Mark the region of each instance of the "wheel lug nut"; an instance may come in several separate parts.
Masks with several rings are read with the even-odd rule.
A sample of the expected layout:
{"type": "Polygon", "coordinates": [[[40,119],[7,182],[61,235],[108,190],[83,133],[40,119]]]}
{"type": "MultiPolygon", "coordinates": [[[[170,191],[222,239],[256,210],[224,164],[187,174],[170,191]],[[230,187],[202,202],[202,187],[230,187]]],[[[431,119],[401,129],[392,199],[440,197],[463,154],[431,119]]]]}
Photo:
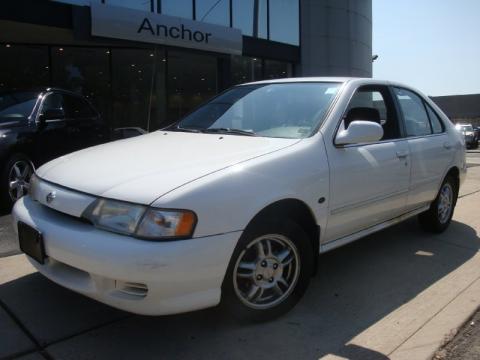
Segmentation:
{"type": "Polygon", "coordinates": [[[258,280],[262,280],[263,278],[263,276],[261,275],[257,275],[256,279],[258,280]]]}
{"type": "Polygon", "coordinates": [[[278,268],[278,264],[273,264],[273,269],[277,270],[276,269],[278,268]]]}
{"type": "Polygon", "coordinates": [[[266,267],[267,266],[267,262],[266,261],[262,261],[261,264],[262,267],[266,267]]]}
{"type": "Polygon", "coordinates": [[[269,282],[272,283],[274,281],[273,277],[269,279],[269,282]]]}

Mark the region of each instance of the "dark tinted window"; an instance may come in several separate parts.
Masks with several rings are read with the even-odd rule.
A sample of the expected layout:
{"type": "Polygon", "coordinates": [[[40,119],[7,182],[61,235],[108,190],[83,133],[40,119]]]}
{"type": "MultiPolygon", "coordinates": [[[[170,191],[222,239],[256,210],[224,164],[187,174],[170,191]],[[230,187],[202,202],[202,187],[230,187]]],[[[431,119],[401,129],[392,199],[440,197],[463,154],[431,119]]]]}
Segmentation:
{"type": "Polygon", "coordinates": [[[60,109],[65,110],[64,104],[64,100],[62,95],[57,93],[52,93],[48,95],[47,95],[43,102],[42,107],[42,112],[46,111],[47,110],[56,110],[60,109]]]}
{"type": "MultiPolygon", "coordinates": [[[[2,44],[0,47],[0,90],[5,91],[10,91],[18,89],[23,90],[31,89],[37,86],[49,86],[49,71],[48,50],[48,46],[33,46],[10,44],[2,44]]],[[[8,30],[2,29],[2,33],[8,34],[8,30]]]]}
{"type": "Polygon", "coordinates": [[[229,0],[196,0],[196,20],[199,21],[215,24],[226,26],[230,26],[230,4],[229,0]]]}
{"type": "Polygon", "coordinates": [[[8,93],[0,94],[0,123],[7,122],[21,118],[27,118],[31,114],[38,97],[38,93],[32,92],[15,92],[13,93],[8,93]]]}
{"type": "Polygon", "coordinates": [[[262,79],[262,63],[261,59],[241,56],[232,56],[231,61],[231,68],[232,84],[239,84],[262,79]]]}
{"type": "Polygon", "coordinates": [[[428,105],[426,105],[431,124],[432,125],[433,133],[438,134],[436,133],[441,133],[444,131],[444,127],[442,122],[441,120],[434,110],[427,104],[428,105]]]}
{"type": "Polygon", "coordinates": [[[96,112],[92,108],[85,100],[79,97],[68,95],[64,95],[64,99],[66,111],[66,116],[69,118],[91,118],[96,116],[96,112]]]}
{"type": "Polygon", "coordinates": [[[292,75],[292,65],[289,63],[280,61],[272,60],[265,60],[265,78],[268,79],[273,79],[291,77],[292,75]]]}
{"type": "Polygon", "coordinates": [[[417,95],[409,90],[398,88],[394,88],[394,91],[397,98],[403,114],[407,136],[421,136],[430,135],[432,132],[428,115],[423,100],[417,95]]]}

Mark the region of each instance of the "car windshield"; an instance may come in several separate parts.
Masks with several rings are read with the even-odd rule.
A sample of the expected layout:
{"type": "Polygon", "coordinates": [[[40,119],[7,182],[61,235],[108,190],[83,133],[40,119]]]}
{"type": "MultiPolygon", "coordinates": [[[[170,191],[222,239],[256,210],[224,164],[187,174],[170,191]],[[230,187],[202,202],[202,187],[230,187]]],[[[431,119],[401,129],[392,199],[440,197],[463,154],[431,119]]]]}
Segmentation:
{"type": "Polygon", "coordinates": [[[473,126],[471,125],[458,125],[456,126],[458,130],[464,132],[469,131],[473,131],[473,126]]]}
{"type": "Polygon", "coordinates": [[[28,118],[32,112],[38,98],[39,92],[19,92],[14,92],[0,93],[0,123],[4,123],[18,120],[28,118]]]}
{"type": "Polygon", "coordinates": [[[239,135],[286,138],[302,138],[310,136],[315,129],[320,123],[339,88],[341,83],[314,82],[306,83],[284,83],[245,85],[235,87],[220,95],[191,113],[170,129],[180,131],[222,133],[239,135]]]}

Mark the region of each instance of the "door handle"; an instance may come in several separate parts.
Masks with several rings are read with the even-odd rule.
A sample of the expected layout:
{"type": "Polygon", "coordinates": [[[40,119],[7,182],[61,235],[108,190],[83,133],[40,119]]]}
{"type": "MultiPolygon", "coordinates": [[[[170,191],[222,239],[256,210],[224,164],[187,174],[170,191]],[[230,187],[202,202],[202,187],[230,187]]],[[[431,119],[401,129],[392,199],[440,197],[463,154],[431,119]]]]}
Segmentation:
{"type": "Polygon", "coordinates": [[[408,157],[408,152],[406,151],[397,151],[396,154],[399,159],[404,159],[408,157]]]}
{"type": "Polygon", "coordinates": [[[443,144],[444,148],[448,150],[452,148],[452,145],[450,143],[446,142],[443,144]]]}

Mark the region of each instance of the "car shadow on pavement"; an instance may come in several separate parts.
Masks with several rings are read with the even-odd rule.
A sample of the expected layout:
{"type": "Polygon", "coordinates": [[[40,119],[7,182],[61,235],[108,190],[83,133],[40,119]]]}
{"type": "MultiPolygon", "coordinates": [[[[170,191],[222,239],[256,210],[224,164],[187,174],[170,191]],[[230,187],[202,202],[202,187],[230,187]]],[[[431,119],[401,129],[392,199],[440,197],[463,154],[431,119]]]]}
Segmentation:
{"type": "Polygon", "coordinates": [[[315,359],[330,354],[350,359],[388,359],[387,355],[350,343],[350,340],[409,301],[472,258],[480,248],[480,241],[474,229],[460,222],[453,222],[445,233],[433,236],[422,231],[414,219],[403,223],[321,256],[317,276],[313,278],[305,296],[290,313],[274,321],[260,324],[240,324],[219,307],[187,314],[159,317],[137,316],[118,311],[60,287],[35,272],[0,286],[0,300],[52,358],[73,359],[99,358],[180,359],[290,359],[294,358],[315,359]]]}

